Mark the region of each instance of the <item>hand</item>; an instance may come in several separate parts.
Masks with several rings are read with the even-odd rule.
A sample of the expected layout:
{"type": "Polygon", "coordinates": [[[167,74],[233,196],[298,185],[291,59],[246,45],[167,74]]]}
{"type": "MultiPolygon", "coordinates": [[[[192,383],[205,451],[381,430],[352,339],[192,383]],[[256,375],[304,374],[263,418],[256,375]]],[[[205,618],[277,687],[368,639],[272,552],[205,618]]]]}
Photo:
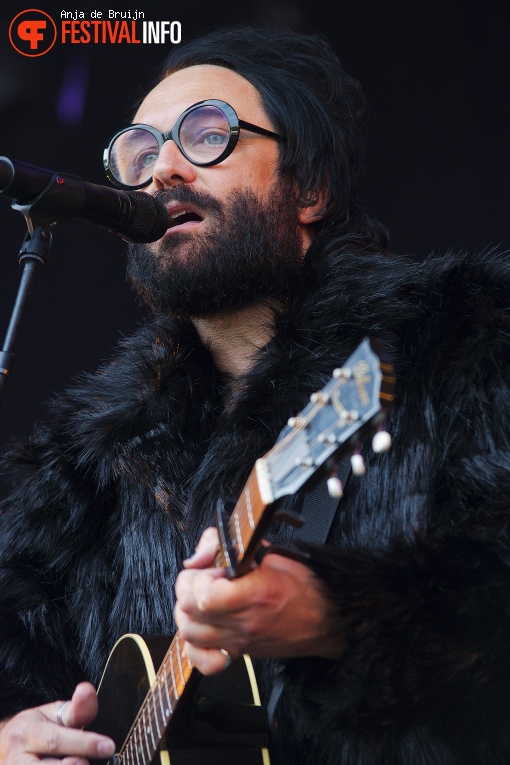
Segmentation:
{"type": "Polygon", "coordinates": [[[62,702],[55,702],[22,711],[2,724],[0,728],[0,765],[32,765],[43,762],[47,765],[88,765],[88,758],[108,758],[114,754],[115,744],[111,739],[98,734],[81,730],[83,726],[91,722],[97,714],[97,697],[94,687],[89,683],[80,683],[76,688],[71,701],[64,708],[62,716],[65,727],[57,723],[57,710],[62,702]]]}
{"type": "Polygon", "coordinates": [[[329,606],[311,570],[304,565],[280,555],[268,554],[259,566],[240,579],[228,580],[222,568],[212,568],[218,547],[218,534],[212,527],[204,532],[194,555],[184,563],[185,570],[179,574],[176,585],[177,602],[175,612],[176,621],[181,634],[187,642],[186,651],[191,662],[204,674],[212,674],[225,669],[225,657],[219,649],[226,649],[233,658],[245,653],[255,657],[278,658],[309,655],[333,657],[339,654],[339,647],[331,640],[330,629],[329,606]]]}

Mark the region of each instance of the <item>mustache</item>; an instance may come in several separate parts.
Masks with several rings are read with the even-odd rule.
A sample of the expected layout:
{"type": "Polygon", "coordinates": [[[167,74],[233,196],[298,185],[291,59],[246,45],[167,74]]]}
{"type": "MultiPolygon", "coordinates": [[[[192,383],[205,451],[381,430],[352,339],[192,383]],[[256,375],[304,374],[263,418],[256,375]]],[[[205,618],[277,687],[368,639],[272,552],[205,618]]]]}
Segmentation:
{"type": "Polygon", "coordinates": [[[204,192],[199,192],[184,185],[177,186],[172,189],[164,189],[158,190],[154,193],[154,197],[164,205],[175,201],[192,204],[205,212],[212,213],[223,214],[223,206],[218,200],[211,195],[204,192]]]}

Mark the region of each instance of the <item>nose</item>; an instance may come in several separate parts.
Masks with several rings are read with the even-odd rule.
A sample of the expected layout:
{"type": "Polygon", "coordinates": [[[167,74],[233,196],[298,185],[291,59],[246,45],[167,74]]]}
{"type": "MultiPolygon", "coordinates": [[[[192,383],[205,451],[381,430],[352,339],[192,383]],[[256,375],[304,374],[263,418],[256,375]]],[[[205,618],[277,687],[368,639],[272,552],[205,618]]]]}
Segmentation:
{"type": "Polygon", "coordinates": [[[167,188],[172,188],[179,185],[190,184],[196,179],[196,167],[184,157],[173,140],[169,139],[163,145],[153,168],[153,176],[151,187],[155,190],[161,190],[167,188]]]}

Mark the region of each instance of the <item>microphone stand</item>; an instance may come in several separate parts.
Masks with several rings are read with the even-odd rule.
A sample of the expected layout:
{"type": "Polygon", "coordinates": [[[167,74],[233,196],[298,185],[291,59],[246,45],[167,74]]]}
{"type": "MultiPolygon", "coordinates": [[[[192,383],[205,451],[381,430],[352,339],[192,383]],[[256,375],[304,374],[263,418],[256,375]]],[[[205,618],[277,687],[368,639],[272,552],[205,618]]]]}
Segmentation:
{"type": "MultiPolygon", "coordinates": [[[[44,190],[32,200],[23,204],[14,201],[11,206],[24,215],[28,229],[19,252],[19,262],[23,269],[18,290],[0,355],[0,404],[3,397],[7,383],[12,375],[15,358],[14,347],[39,266],[45,265],[49,256],[52,240],[52,229],[60,222],[73,216],[71,210],[56,213],[49,197],[59,188],[59,178],[55,176],[44,190]]],[[[80,191],[76,189],[76,202],[79,201],[80,191]]]]}

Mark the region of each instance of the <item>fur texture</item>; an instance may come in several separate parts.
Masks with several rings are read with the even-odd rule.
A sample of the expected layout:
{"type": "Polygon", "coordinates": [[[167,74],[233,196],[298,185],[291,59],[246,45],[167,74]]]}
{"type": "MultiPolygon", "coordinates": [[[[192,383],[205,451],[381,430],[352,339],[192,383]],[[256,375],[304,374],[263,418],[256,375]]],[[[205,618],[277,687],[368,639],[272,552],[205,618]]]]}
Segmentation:
{"type": "MultiPolygon", "coordinates": [[[[289,416],[296,413],[367,333],[382,338],[393,357],[399,381],[395,409],[389,424],[395,446],[387,456],[366,455],[368,476],[350,479],[326,547],[312,548],[311,564],[331,602],[342,660],[290,660],[278,667],[286,686],[278,708],[272,763],[312,763],[348,765],[466,765],[510,762],[510,553],[507,529],[510,512],[510,430],[505,417],[510,408],[510,261],[505,255],[445,255],[420,264],[399,258],[347,253],[316,246],[307,254],[305,288],[276,320],[277,332],[246,379],[229,414],[222,407],[222,381],[191,325],[157,318],[128,340],[113,361],[53,402],[53,422],[7,456],[16,483],[1,516],[0,622],[1,718],[29,705],[68,696],[78,679],[97,681],[111,645],[123,632],[172,633],[173,583],[182,562],[211,518],[216,498],[236,496],[257,457],[270,448],[289,416]]],[[[259,662],[264,694],[275,667],[259,662]]],[[[288,540],[287,529],[274,529],[275,539],[288,540]]]]}

